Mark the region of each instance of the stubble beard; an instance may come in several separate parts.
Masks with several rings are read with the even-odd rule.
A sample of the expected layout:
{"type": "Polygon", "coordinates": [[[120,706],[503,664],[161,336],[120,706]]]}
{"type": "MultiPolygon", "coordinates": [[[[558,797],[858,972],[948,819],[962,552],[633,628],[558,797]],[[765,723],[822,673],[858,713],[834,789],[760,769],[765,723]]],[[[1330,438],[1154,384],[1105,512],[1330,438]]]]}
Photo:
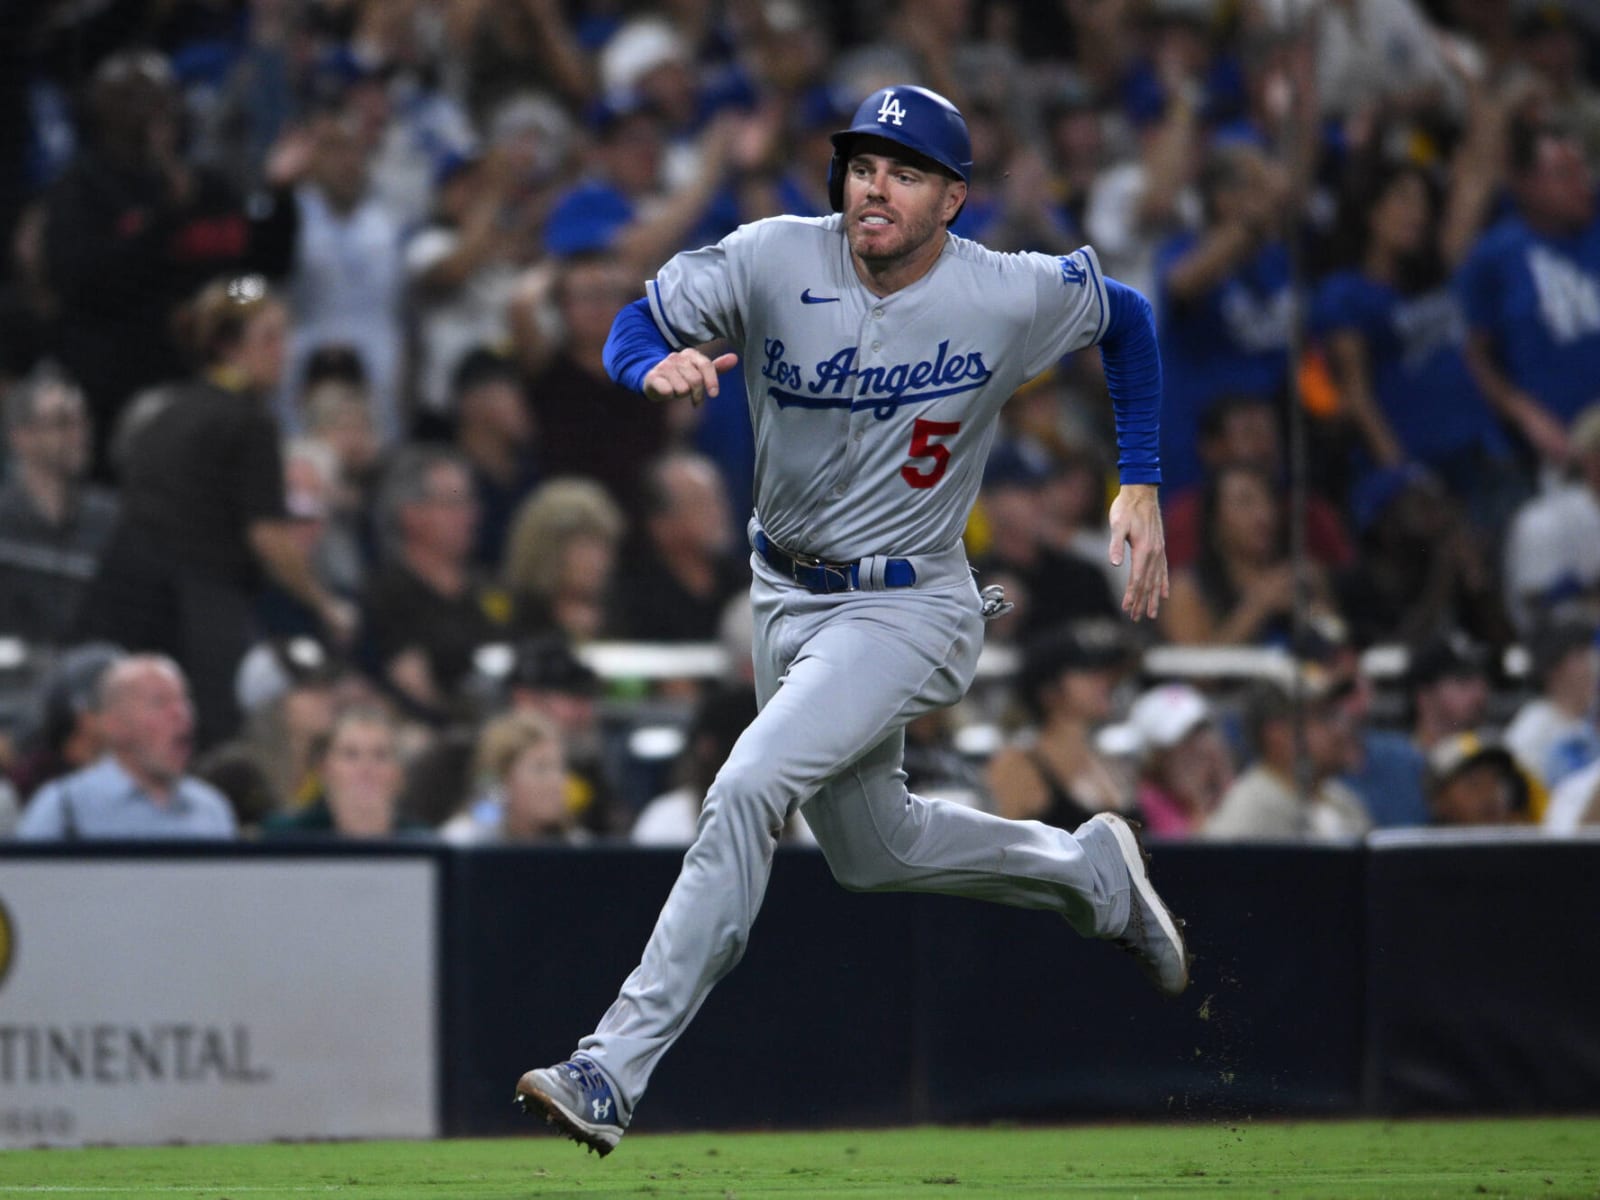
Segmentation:
{"type": "Polygon", "coordinates": [[[940,230],[938,224],[933,219],[914,225],[898,224],[892,227],[901,235],[882,249],[872,250],[864,246],[865,240],[860,233],[861,227],[859,220],[852,222],[850,241],[852,252],[864,263],[878,269],[889,267],[911,260],[935,238],[940,230]]]}

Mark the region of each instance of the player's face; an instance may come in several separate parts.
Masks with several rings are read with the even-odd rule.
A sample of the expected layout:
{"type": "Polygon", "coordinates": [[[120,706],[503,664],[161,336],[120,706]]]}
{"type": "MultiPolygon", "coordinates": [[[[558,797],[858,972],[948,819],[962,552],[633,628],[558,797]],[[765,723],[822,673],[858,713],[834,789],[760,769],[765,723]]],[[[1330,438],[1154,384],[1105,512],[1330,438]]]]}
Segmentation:
{"type": "Polygon", "coordinates": [[[885,155],[862,152],[850,157],[844,189],[846,231],[852,253],[870,265],[909,259],[931,244],[955,215],[966,196],[965,184],[885,155]]]}

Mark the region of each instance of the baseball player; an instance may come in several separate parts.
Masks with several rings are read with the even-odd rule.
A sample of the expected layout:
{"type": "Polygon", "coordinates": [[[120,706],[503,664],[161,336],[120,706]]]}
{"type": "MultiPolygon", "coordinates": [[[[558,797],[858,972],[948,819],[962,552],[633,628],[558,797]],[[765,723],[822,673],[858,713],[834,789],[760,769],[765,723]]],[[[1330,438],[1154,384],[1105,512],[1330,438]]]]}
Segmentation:
{"type": "Polygon", "coordinates": [[[909,795],[900,772],[904,726],[922,713],[957,702],[971,684],[986,618],[1005,604],[993,589],[979,593],[961,543],[1003,402],[1067,352],[1099,343],[1116,412],[1122,487],[1111,508],[1111,562],[1133,555],[1123,607],[1134,619],[1155,615],[1168,582],[1156,489],[1160,371],[1150,306],[1138,293],[1104,278],[1090,248],[1063,257],[997,253],[947,232],[965,200],[972,157],[965,120],[944,97],[914,86],[878,90],[834,138],[830,218],[770,218],[742,227],[716,245],[675,256],[615,320],[606,355],[612,377],[656,400],[717,394],[719,374],[743,362],[756,441],[756,511],[750,522],[758,715],[738,741],[707,795],[697,834],[638,965],[607,1012],[569,1061],[525,1073],[516,1088],[519,1103],[602,1156],[617,1146],[658,1062],[742,953],[768,880],[776,839],[789,813],[800,806],[837,881],[852,891],[933,891],[1058,912],[1081,934],[1124,944],[1162,992],[1174,996],[1188,985],[1188,959],[1180,926],[1152,888],[1133,828],[1116,815],[1100,814],[1074,833],[909,795]],[[711,359],[693,347],[721,338],[743,350],[711,359]]]}

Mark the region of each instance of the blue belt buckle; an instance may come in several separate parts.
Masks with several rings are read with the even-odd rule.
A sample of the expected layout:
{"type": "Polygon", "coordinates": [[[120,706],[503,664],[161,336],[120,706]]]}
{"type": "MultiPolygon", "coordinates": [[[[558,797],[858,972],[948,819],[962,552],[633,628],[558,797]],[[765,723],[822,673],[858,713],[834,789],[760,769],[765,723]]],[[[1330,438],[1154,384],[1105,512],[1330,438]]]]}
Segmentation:
{"type": "Polygon", "coordinates": [[[792,567],[791,574],[795,581],[816,594],[832,594],[836,592],[857,590],[853,571],[858,568],[857,564],[833,564],[814,556],[790,551],[780,551],[790,558],[792,567]]]}
{"type": "MultiPolygon", "coordinates": [[[[832,563],[813,556],[789,551],[779,546],[759,528],[756,533],[756,548],[767,562],[781,573],[787,573],[794,582],[815,594],[860,591],[860,562],[832,563]]],[[[894,589],[914,586],[917,578],[916,570],[907,559],[889,559],[884,565],[883,586],[894,589]]]]}

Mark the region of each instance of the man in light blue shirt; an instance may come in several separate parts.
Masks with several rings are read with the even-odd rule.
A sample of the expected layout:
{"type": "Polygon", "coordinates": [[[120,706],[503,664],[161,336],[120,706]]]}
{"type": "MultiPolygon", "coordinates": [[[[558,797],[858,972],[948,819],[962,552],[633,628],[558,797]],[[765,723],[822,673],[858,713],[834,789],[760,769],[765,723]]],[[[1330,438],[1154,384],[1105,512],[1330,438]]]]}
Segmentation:
{"type": "Polygon", "coordinates": [[[45,785],[34,795],[15,832],[20,840],[149,839],[231,839],[237,835],[236,819],[226,799],[213,787],[185,774],[193,747],[194,713],[185,679],[177,664],[162,656],[142,655],[126,658],[106,670],[99,687],[98,708],[107,754],[94,764],[45,785]]]}

